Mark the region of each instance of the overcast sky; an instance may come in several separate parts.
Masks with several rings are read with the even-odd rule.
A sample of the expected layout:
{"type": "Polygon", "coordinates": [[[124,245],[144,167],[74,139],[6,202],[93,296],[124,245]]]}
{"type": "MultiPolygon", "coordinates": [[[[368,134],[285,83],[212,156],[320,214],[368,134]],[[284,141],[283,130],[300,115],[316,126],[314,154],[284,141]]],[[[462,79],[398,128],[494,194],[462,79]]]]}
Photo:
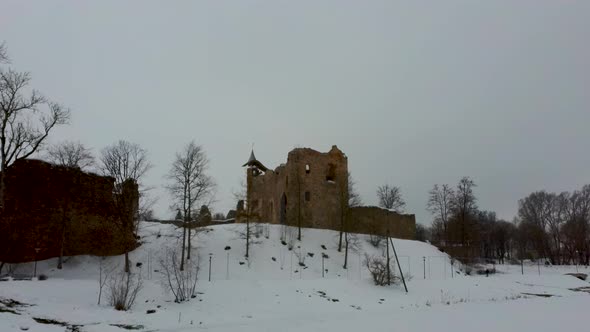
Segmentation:
{"type": "Polygon", "coordinates": [[[517,211],[517,200],[536,190],[570,191],[590,182],[590,1],[529,0],[459,1],[177,1],[1,1],[0,6],[0,41],[5,41],[15,69],[32,72],[34,88],[72,108],[72,124],[56,131],[50,141],[78,140],[97,151],[120,138],[139,143],[148,150],[154,166],[145,182],[157,188],[152,192],[160,198],[155,210],[160,217],[171,217],[167,193],[161,188],[175,152],[192,139],[204,146],[211,162],[210,173],[218,184],[216,210],[225,212],[234,206],[231,194],[245,174],[242,164],[247,160],[253,142],[258,159],[272,168],[286,161],[288,151],[297,146],[309,147],[326,152],[334,143],[347,154],[350,169],[365,204],[376,204],[376,186],[386,183],[400,186],[407,202],[407,212],[416,214],[418,222],[430,224],[431,218],[425,210],[428,190],[436,183],[456,184],[461,176],[471,176],[477,184],[476,193],[481,208],[496,211],[500,217],[511,220],[517,211]]]}

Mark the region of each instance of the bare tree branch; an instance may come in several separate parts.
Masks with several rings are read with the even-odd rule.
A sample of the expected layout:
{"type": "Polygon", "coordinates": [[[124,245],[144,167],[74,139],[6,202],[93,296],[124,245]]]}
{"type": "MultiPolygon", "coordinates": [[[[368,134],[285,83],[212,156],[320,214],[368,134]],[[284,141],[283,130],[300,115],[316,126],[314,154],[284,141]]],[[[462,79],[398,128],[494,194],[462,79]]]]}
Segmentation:
{"type": "MultiPolygon", "coordinates": [[[[119,215],[116,219],[115,225],[123,232],[133,232],[137,230],[139,220],[138,209],[141,204],[138,201],[144,197],[139,189],[143,185],[141,181],[146,173],[152,166],[148,160],[147,151],[142,148],[137,144],[121,140],[116,143],[102,150],[100,158],[100,169],[104,175],[113,177],[115,180],[114,194],[115,200],[115,207],[119,215]],[[128,189],[132,184],[140,192],[134,193],[128,189]]],[[[130,265],[128,253],[132,248],[131,244],[126,240],[125,265],[125,271],[130,273],[130,265]]]]}
{"type": "Polygon", "coordinates": [[[68,167],[77,167],[84,170],[92,167],[95,163],[95,158],[93,155],[91,150],[79,142],[69,141],[65,141],[48,147],[46,154],[46,158],[52,163],[68,167]]]}
{"type": "Polygon", "coordinates": [[[0,63],[8,63],[10,62],[7,53],[6,47],[4,42],[0,44],[0,63]]]}
{"type": "MultiPolygon", "coordinates": [[[[54,127],[58,125],[67,124],[70,118],[70,111],[57,103],[48,101],[35,90],[27,93],[27,88],[30,82],[30,74],[25,72],[18,72],[11,69],[6,70],[0,69],[0,173],[0,205],[4,207],[5,173],[8,166],[17,160],[27,158],[39,150],[54,127]]],[[[5,46],[1,45],[0,50],[1,62],[6,60],[5,46]]]]}
{"type": "Polygon", "coordinates": [[[379,206],[386,209],[399,213],[403,212],[405,206],[405,202],[402,197],[400,188],[396,186],[391,186],[387,184],[379,187],[377,191],[377,194],[379,202],[379,206]]]}

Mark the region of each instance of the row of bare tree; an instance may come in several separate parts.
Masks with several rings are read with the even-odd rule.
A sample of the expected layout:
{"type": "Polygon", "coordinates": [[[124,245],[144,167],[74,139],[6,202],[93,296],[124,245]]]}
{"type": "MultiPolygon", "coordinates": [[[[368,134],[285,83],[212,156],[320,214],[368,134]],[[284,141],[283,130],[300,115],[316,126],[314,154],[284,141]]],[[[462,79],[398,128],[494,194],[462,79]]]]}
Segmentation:
{"type": "Polygon", "coordinates": [[[539,256],[547,259],[554,264],[570,264],[575,262],[585,264],[590,264],[590,185],[585,185],[581,189],[570,192],[554,193],[543,191],[534,192],[519,201],[518,224],[521,236],[518,240],[518,245],[523,251],[532,252],[539,256]]]}
{"type": "Polygon", "coordinates": [[[552,264],[590,264],[590,185],[585,185],[582,189],[571,192],[553,193],[542,191],[534,192],[519,201],[518,216],[511,222],[498,219],[494,212],[480,210],[477,205],[477,199],[474,193],[475,183],[471,178],[463,177],[455,188],[448,185],[435,185],[429,193],[427,208],[434,217],[430,229],[417,224],[417,238],[423,240],[427,239],[457,255],[468,257],[478,257],[502,261],[513,258],[545,259],[552,264]]]}

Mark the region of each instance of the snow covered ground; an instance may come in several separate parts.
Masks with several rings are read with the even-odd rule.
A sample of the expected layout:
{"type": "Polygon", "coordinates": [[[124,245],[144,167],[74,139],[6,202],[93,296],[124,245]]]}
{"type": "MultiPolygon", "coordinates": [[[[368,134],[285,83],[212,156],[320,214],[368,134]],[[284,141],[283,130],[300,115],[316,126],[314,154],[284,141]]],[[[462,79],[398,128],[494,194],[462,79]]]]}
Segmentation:
{"type": "MultiPolygon", "coordinates": [[[[46,274],[50,279],[41,281],[0,281],[0,331],[125,331],[124,327],[135,327],[142,331],[357,331],[369,328],[406,331],[452,330],[457,331],[552,331],[569,327],[585,330],[584,313],[590,304],[590,294],[571,290],[582,287],[590,287],[588,283],[563,274],[569,272],[588,272],[584,267],[547,267],[528,264],[522,276],[520,266],[501,265],[495,266],[501,273],[488,276],[467,276],[457,270],[457,264],[451,266],[449,258],[432,246],[417,241],[393,240],[410,290],[406,295],[402,285],[387,287],[375,287],[362,263],[365,253],[380,255],[383,250],[372,246],[359,234],[360,251],[349,254],[348,268],[343,270],[344,254],[337,252],[337,232],[305,229],[302,242],[293,241],[293,251],[280,242],[281,226],[268,226],[268,238],[260,237],[252,247],[249,261],[244,259],[245,243],[237,234],[244,225],[224,225],[211,227],[197,236],[194,242],[201,267],[197,298],[185,303],[173,303],[173,296],[163,289],[158,261],[166,249],[176,246],[178,231],[171,225],[144,223],[141,230],[143,245],[130,254],[134,270],[142,275],[144,287],[135,306],[128,312],[119,312],[105,305],[97,306],[99,257],[86,256],[70,257],[62,270],[56,270],[56,259],[38,262],[37,275],[46,274]],[[329,256],[324,261],[324,275],[322,275],[322,252],[329,256]],[[15,300],[31,306],[10,304],[8,300],[15,300]],[[209,282],[209,258],[211,258],[211,282],[209,282]],[[305,257],[305,267],[300,266],[301,257],[305,257]],[[42,319],[52,320],[54,324],[45,324],[42,319]],[[146,314],[148,309],[156,309],[154,314],[146,314]],[[55,325],[63,321],[67,326],[55,325]]],[[[104,258],[102,266],[123,266],[123,256],[104,258]]],[[[28,275],[33,273],[34,263],[18,265],[15,274],[28,275]]]]}

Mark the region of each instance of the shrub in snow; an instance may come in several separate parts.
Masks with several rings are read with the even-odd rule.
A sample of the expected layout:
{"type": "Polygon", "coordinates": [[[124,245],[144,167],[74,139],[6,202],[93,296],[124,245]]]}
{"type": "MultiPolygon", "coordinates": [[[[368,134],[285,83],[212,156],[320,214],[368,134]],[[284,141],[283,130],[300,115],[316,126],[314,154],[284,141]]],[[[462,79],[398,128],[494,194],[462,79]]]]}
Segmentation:
{"type": "Polygon", "coordinates": [[[44,274],[40,274],[38,278],[38,280],[46,280],[49,278],[44,274]]]}
{"type": "Polygon", "coordinates": [[[389,274],[388,271],[387,264],[387,260],[385,257],[371,256],[365,253],[365,264],[371,275],[376,286],[377,285],[382,286],[394,283],[394,284],[399,282],[399,278],[394,275],[394,270],[390,263],[392,263],[390,260],[389,274]]]}
{"type": "Polygon", "coordinates": [[[121,272],[121,273],[112,276],[109,281],[108,296],[110,305],[114,307],[116,310],[125,311],[130,309],[133,305],[137,296],[142,288],[143,283],[140,275],[137,274],[121,272]]]}
{"type": "Polygon", "coordinates": [[[382,246],[384,242],[385,238],[385,237],[378,235],[369,234],[367,238],[367,242],[368,242],[373,246],[376,248],[378,248],[382,246]]]}
{"type": "Polygon", "coordinates": [[[164,258],[160,260],[160,262],[163,278],[162,283],[166,289],[173,293],[176,302],[181,302],[190,300],[192,298],[196,297],[196,287],[198,278],[199,266],[199,255],[196,260],[187,260],[184,265],[184,269],[180,270],[180,260],[177,250],[168,249],[164,258]]]}

